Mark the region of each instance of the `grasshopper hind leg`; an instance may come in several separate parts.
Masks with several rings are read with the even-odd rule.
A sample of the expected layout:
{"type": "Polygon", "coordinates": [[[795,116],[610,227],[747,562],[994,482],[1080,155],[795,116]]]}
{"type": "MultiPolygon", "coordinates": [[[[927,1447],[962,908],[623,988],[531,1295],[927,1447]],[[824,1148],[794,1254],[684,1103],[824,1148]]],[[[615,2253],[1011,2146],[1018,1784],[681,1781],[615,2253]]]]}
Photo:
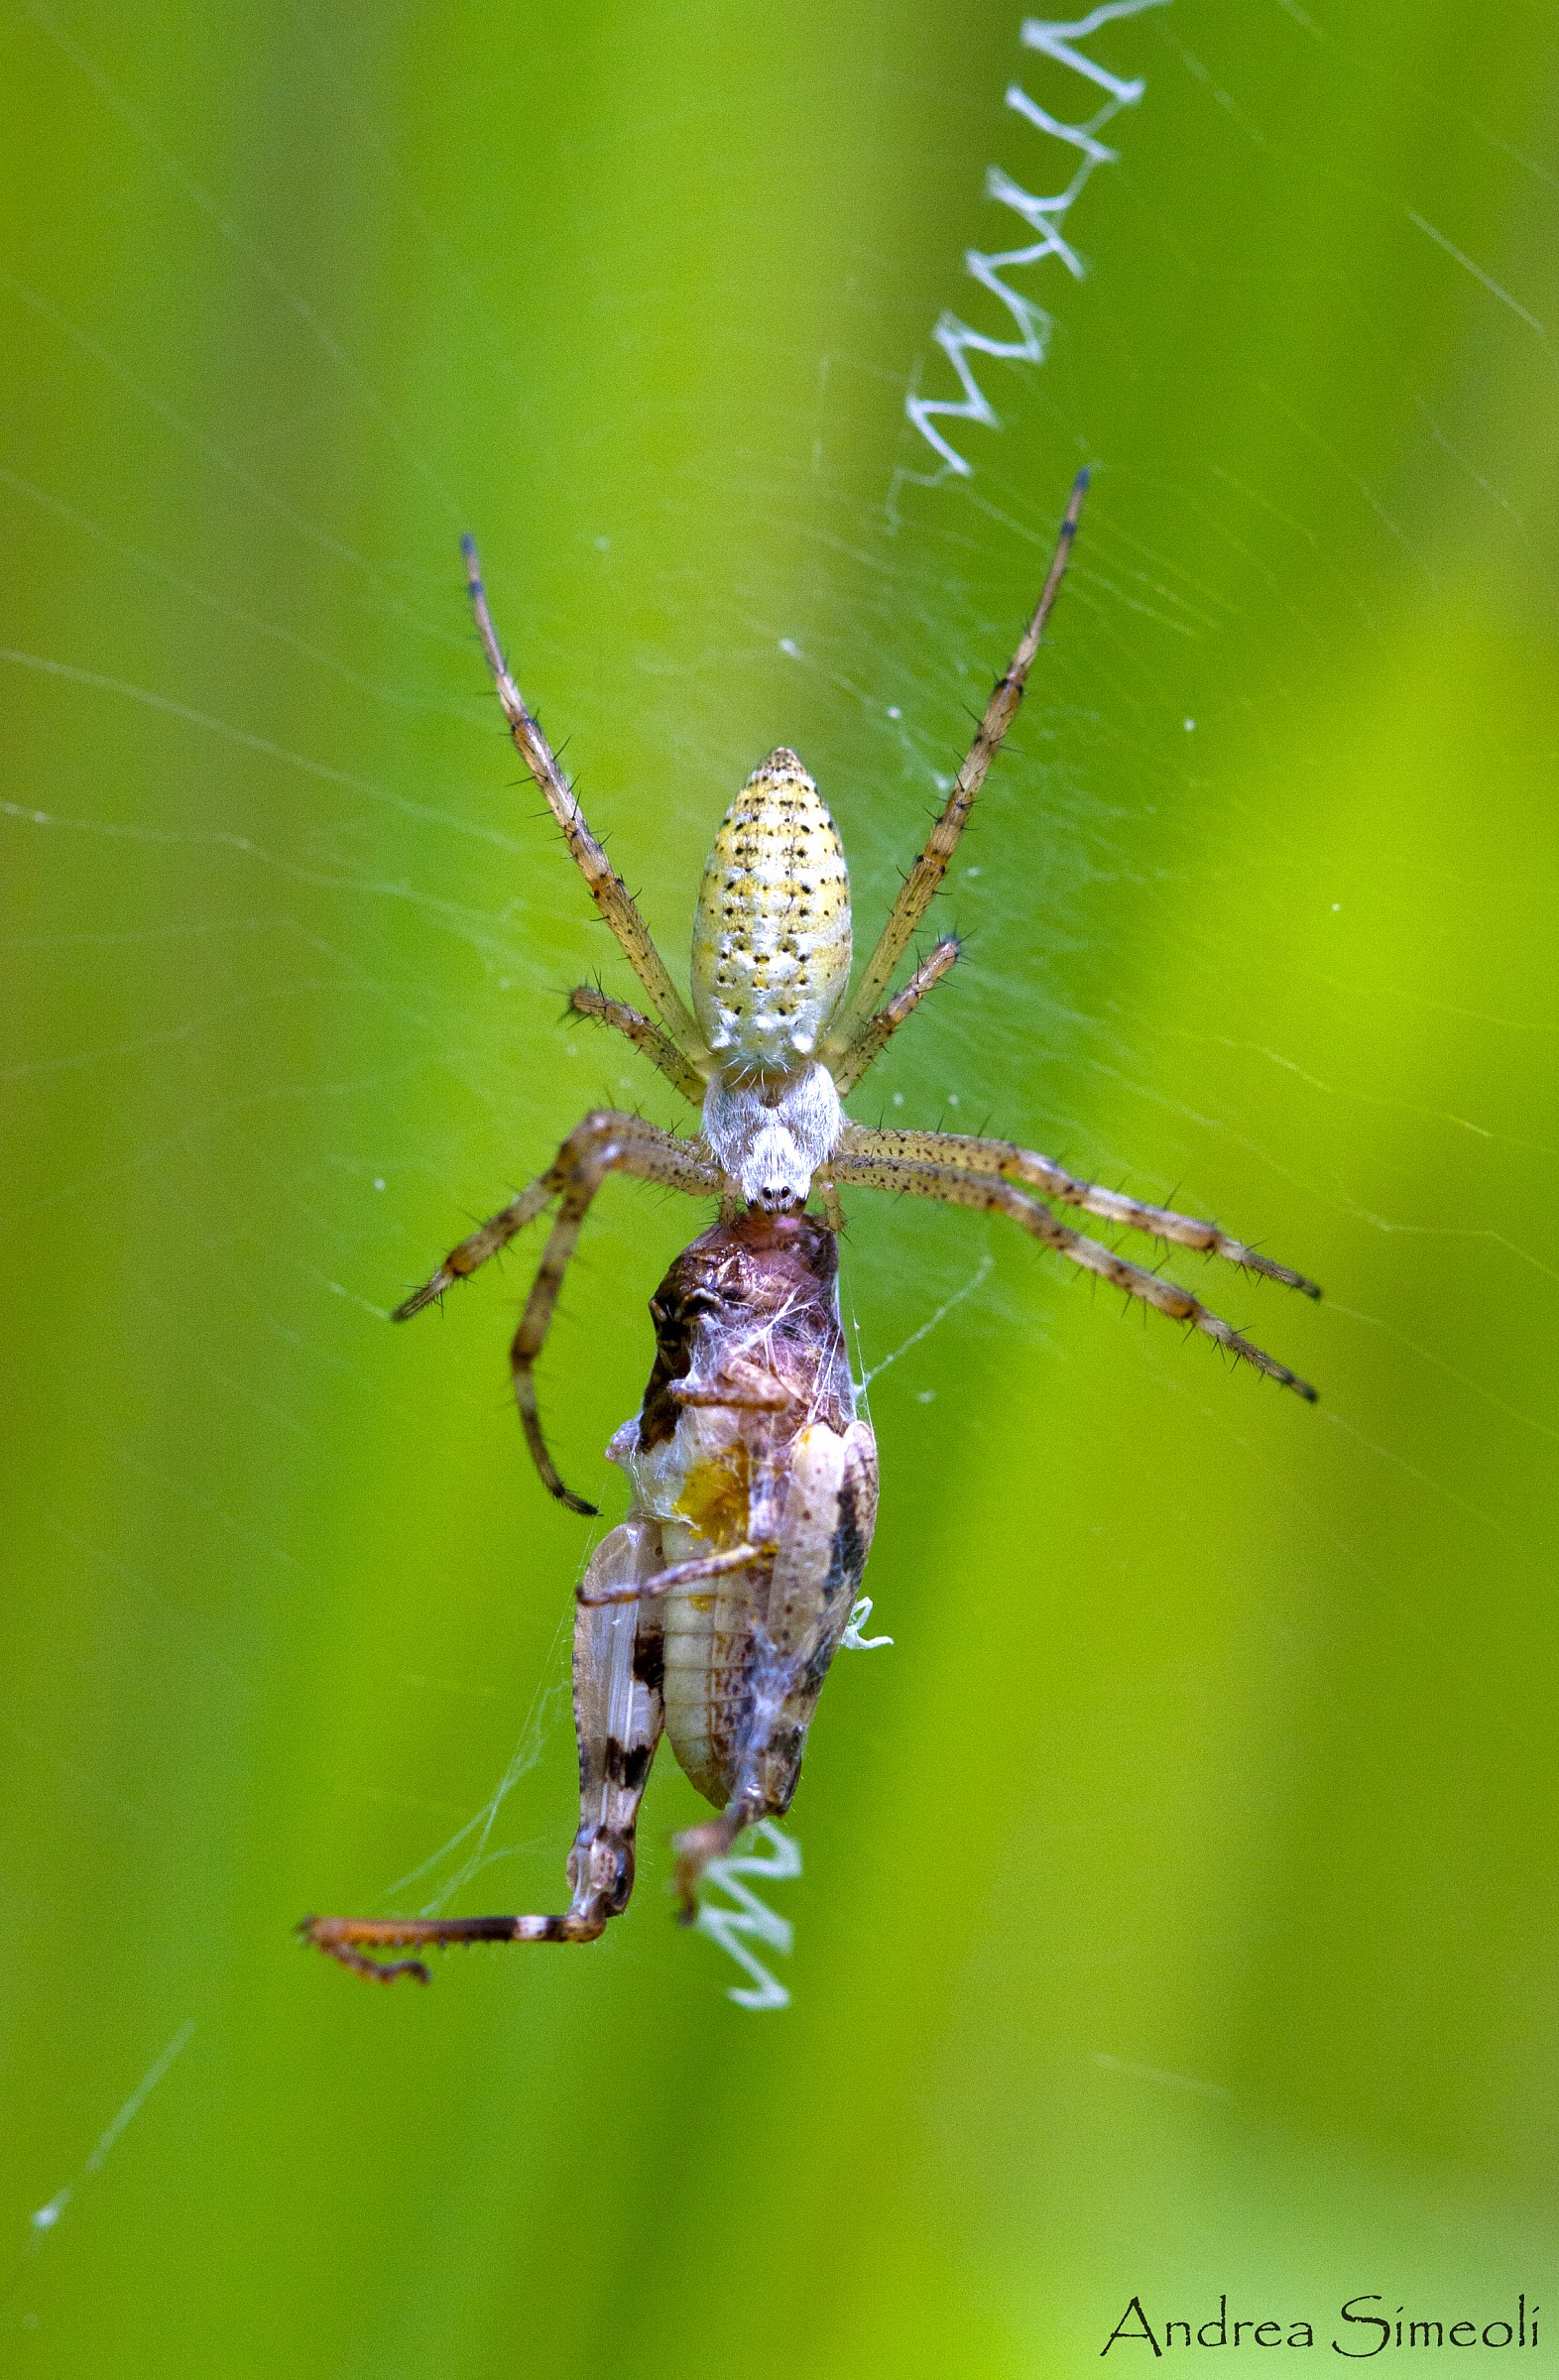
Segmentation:
{"type": "Polygon", "coordinates": [[[663,1610],[656,1597],[641,1602],[589,1604],[584,1596],[647,1580],[663,1567],[660,1527],[654,1520],[635,1517],[610,1532],[598,1546],[587,1568],[576,1612],[573,1658],[573,1690],[580,1778],[580,1822],[567,1869],[572,1898],[569,1917],[597,1917],[596,1932],[625,1908],[632,1892],[638,1815],[663,1723],[663,1610]]]}
{"type": "MultiPolygon", "coordinates": [[[[573,1686],[580,1781],[580,1819],[567,1866],[571,1903],[564,1914],[435,1919],[308,1918],[299,1930],[306,1940],[353,1971],[375,1980],[431,1979],[420,1957],[389,1959],[375,1954],[481,1943],[593,1941],[626,1906],[633,1889],[637,1817],[663,1722],[663,1615],[657,1600],[639,1603],[578,1604],[574,1633],[573,1686]]],[[[582,1587],[596,1591],[648,1580],[661,1565],[660,1528],[654,1521],[633,1518],[607,1534],[591,1557],[582,1587]]]]}

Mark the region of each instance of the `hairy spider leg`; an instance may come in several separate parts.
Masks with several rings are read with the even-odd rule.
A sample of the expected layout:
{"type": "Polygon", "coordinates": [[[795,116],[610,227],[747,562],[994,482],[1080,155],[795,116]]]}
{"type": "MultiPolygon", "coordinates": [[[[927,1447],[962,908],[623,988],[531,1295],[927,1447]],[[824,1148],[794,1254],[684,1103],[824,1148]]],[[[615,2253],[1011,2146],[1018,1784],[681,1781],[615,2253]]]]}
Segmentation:
{"type": "Polygon", "coordinates": [[[640,1053],[649,1059],[694,1107],[701,1107],[706,1085],[687,1057],[655,1022],[629,1005],[605,994],[598,987],[581,985],[569,994],[572,1010],[622,1032],[640,1053]]]}
{"type": "Polygon", "coordinates": [[[943,939],[917,967],[903,988],[869,1021],[830,1068],[841,1098],[853,1089],[923,997],[950,972],[960,956],[961,945],[954,936],[943,939]]]}
{"type": "Polygon", "coordinates": [[[472,613],[489,670],[518,752],[552,812],[600,913],[644,987],[669,1038],[697,1068],[708,1064],[708,1055],[692,1013],[671,979],[635,901],[587,825],[583,810],[506,662],[489,610],[474,539],[467,536],[461,541],[472,613]]]}
{"type": "Polygon", "coordinates": [[[699,1144],[664,1131],[635,1117],[607,1111],[589,1114],[563,1143],[546,1178],[561,1201],[511,1349],[514,1393],[534,1463],[549,1492],[575,1512],[593,1517],[598,1509],[565,1487],[552,1462],[540,1424],[535,1386],[535,1367],[544,1344],[564,1275],[590,1205],[609,1172],[619,1171],[694,1196],[724,1195],[731,1186],[699,1144]]]}
{"type": "MultiPolygon", "coordinates": [[[[697,1881],[710,1860],[724,1854],[747,1826],[786,1812],[798,1780],[805,1738],[821,1688],[854,1605],[873,1535],[878,1497],[878,1470],[874,1436],[866,1423],[854,1422],[842,1433],[819,1421],[800,1431],[790,1458],[782,1519],[777,1531],[759,1652],[748,1682],[747,1704],[724,1807],[717,1817],[676,1835],[676,1889],[683,1923],[695,1917],[697,1881]]],[[[674,1619],[667,1615],[667,1666],[675,1661],[674,1619]]]]}
{"type": "MultiPolygon", "coordinates": [[[[405,1322],[438,1300],[448,1289],[477,1270],[549,1206],[563,1188],[572,1168],[566,1161],[579,1135],[599,1127],[615,1131],[620,1127],[652,1144],[671,1162],[684,1157],[697,1160],[697,1144],[663,1131],[638,1118],[607,1112],[595,1112],[563,1142],[552,1165],[535,1179],[508,1204],[449,1251],[432,1276],[392,1312],[392,1321],[405,1322]]],[[[696,1195],[721,1195],[727,1187],[716,1170],[703,1160],[703,1172],[697,1180],[657,1173],[645,1175],[696,1195]]],[[[624,1159],[624,1169],[637,1172],[638,1166],[624,1159]]]]}
{"type": "Polygon", "coordinates": [[[1280,1385],[1314,1403],[1317,1391],[1208,1309],[1188,1290],[1125,1259],[1081,1232],[1061,1223],[1047,1208],[995,1173],[916,1161],[859,1146],[877,1135],[859,1134],[855,1151],[839,1150],[828,1161],[827,1172],[836,1185],[869,1187],[1006,1215],[1046,1247],[1126,1292],[1214,1340],[1280,1385]]]}
{"type": "Polygon", "coordinates": [[[557,1193],[548,1171],[532,1181],[516,1198],[450,1250],[430,1278],[394,1310],[391,1320],[405,1322],[431,1305],[459,1280],[467,1277],[504,1249],[510,1241],[545,1210],[557,1193]]]}
{"type": "Polygon", "coordinates": [[[393,1320],[405,1321],[431,1304],[456,1281],[470,1275],[557,1198],[560,1206],[511,1350],[514,1390],[531,1455],[548,1491],[575,1511],[592,1517],[597,1509],[564,1487],[546,1447],[538,1412],[533,1369],[547,1333],[564,1273],[590,1203],[608,1173],[616,1170],[696,1197],[727,1197],[732,1187],[697,1142],[669,1133],[634,1116],[600,1110],[586,1117],[561,1145],[554,1162],[512,1202],[451,1250],[428,1281],[396,1309],[393,1320]]]}
{"type": "Polygon", "coordinates": [[[829,1229],[838,1237],[846,1233],[847,1221],[843,1205],[831,1183],[820,1183],[816,1185],[824,1219],[829,1229]]]}
{"type": "Polygon", "coordinates": [[[855,1039],[870,1028],[878,1006],[915,929],[941,884],[975,800],[1020,703],[1025,682],[1067,566],[1089,476],[1085,469],[1075,480],[1040,598],[1005,674],[997,681],[971,747],[946,803],[899,894],[860,981],[836,1020],[821,1053],[830,1065],[848,1052],[855,1039]]]}
{"type": "Polygon", "coordinates": [[[1040,1191],[1044,1196],[1121,1226],[1221,1258],[1318,1299],[1322,1295],[1319,1285],[1223,1232],[1214,1222],[1191,1218],[1070,1176],[1052,1159],[1007,1140],[934,1131],[847,1126],[838,1145],[839,1153],[906,1161],[982,1176],[996,1175],[1040,1191]]]}
{"type": "Polygon", "coordinates": [[[571,1898],[567,1913],[443,1919],[306,1918],[299,1930],[306,1940],[356,1973],[384,1982],[407,1974],[425,1983],[431,1978],[421,1959],[376,1959],[375,1952],[484,1943],[593,1941],[627,1905],[633,1888],[638,1814],[663,1722],[661,1606],[625,1601],[621,1591],[654,1573],[661,1556],[659,1524],[641,1517],[628,1520],[607,1534],[592,1556],[581,1587],[574,1630],[573,1691],[580,1779],[580,1819],[567,1869],[571,1898]]]}

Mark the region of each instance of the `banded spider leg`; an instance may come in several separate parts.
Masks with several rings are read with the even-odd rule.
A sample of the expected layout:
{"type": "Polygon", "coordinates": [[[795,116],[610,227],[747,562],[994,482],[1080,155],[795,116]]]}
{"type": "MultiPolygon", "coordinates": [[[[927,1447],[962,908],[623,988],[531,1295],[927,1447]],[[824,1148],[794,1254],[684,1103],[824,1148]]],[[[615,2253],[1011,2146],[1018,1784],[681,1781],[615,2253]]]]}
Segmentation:
{"type": "Polygon", "coordinates": [[[1208,1223],[1068,1177],[1053,1161],[1012,1143],[933,1131],[875,1130],[847,1125],[826,1167],[826,1177],[833,1189],[864,1187],[1006,1215],[1038,1242],[1076,1265],[1205,1336],[1305,1401],[1316,1402],[1315,1388],[1209,1309],[1190,1291],[1059,1220],[1043,1200],[1051,1199],[1275,1279],[1314,1299],[1321,1295],[1317,1285],[1208,1223]]]}
{"type": "Polygon", "coordinates": [[[570,1509],[589,1517],[598,1509],[566,1488],[554,1466],[540,1424],[534,1375],[554,1313],[562,1281],[590,1205],[609,1172],[618,1171],[695,1196],[719,1195],[726,1184],[702,1146],[626,1114],[600,1110],[585,1117],[561,1145],[552,1164],[511,1202],[449,1252],[430,1279],[396,1310],[394,1320],[407,1320],[440,1297],[456,1280],[470,1276],[557,1198],[560,1206],[510,1350],[514,1392],[532,1459],[548,1490],[570,1509]]]}

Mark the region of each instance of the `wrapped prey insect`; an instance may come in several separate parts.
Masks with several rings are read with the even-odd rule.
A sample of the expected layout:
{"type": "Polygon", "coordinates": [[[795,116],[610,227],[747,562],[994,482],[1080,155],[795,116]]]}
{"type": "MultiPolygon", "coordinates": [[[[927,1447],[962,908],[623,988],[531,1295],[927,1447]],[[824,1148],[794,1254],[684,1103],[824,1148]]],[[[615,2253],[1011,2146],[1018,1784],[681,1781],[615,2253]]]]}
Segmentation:
{"type": "Polygon", "coordinates": [[[778,748],[753,773],[721,822],[699,889],[685,1001],[504,660],[470,540],[464,545],[473,617],[511,736],[645,997],[644,1011],[592,985],[572,992],[572,1011],[619,1031],[699,1112],[697,1129],[678,1134],[623,1112],[587,1114],[538,1177],[454,1249],[395,1317],[420,1314],[550,1209],[556,1213],[511,1348],[513,1386],[529,1450],[546,1489],[575,1512],[596,1511],[559,1477],[540,1423],[535,1373],[590,1203],[613,1171],[720,1205],[720,1222],[673,1264],[656,1308],[661,1351],[643,1414],[610,1450],[633,1482],[632,1511],[594,1553],[581,1591],[574,1673],[584,1803],[566,1915],[451,1921],[308,1919],[302,1931],[323,1950],[366,1974],[426,1973],[418,1960],[376,1961],[374,1953],[443,1941],[591,1939],[627,1898],[643,1777],[661,1729],[720,1815],[680,1839],[679,1885],[685,1912],[700,1868],[755,1817],[786,1806],[810,1714],[870,1539],[877,1481],[870,1433],[855,1416],[837,1331],[835,1245],[847,1194],[875,1190],[1001,1216],[1066,1264],[1156,1310],[1302,1399],[1316,1391],[1182,1284],[1084,1229],[1081,1218],[1318,1296],[1315,1284],[1217,1225],[1071,1175],[1053,1158],[1004,1138],[856,1125],[842,1103],[961,954],[956,937],[940,939],[893,990],[1018,709],[1070,556],[1087,480],[1077,477],[1040,595],[941,808],[853,986],[850,883],[835,822],[794,751],[778,748]]]}
{"type": "Polygon", "coordinates": [[[312,1943],[358,1974],[429,1979],[420,1949],[472,1943],[593,1941],[629,1903],[640,1804],[662,1732],[681,1767],[718,1815],[676,1837],[676,1890],[682,1917],[692,1919],[699,1873],[751,1824],[787,1810],[822,1683],[848,1623],[872,1539],[879,1486],[874,1435],[857,1411],[838,1311],[836,1236],[807,1213],[753,1210],[705,1233],[676,1258],[651,1303],[658,1349],[640,1412],[616,1433],[607,1451],[632,1484],[629,1515],[595,1547],[577,1594],[572,1680],[580,1777],[580,1822],[568,1862],[569,1908],[559,1915],[393,1919],[309,1918],[302,1929],[312,1943]]]}

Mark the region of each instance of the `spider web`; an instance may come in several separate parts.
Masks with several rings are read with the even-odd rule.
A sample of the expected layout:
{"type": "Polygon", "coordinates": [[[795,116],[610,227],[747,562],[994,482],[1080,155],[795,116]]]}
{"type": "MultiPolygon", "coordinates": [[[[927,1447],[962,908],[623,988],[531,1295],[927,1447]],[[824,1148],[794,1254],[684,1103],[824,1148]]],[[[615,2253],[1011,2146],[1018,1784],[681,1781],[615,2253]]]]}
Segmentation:
{"type": "MultiPolygon", "coordinates": [[[[231,2278],[255,2172],[334,2104],[304,2049],[373,2017],[337,1977],[277,1964],[305,1906],[557,1906],[572,1819],[567,1602],[588,1551],[523,1465],[503,1368],[537,1241],[432,1316],[391,1333],[384,1318],[470,1219],[490,1211],[590,1105],[685,1124],[671,1094],[561,997],[595,972],[631,991],[539,805],[517,782],[461,608],[458,534],[475,531],[501,633],[675,971],[720,810],[760,753],[794,744],[834,804],[871,928],[949,780],[1047,560],[1064,492],[1095,468],[1072,575],[1032,694],[961,851],[937,929],[968,937],[939,989],[853,1101],[854,1113],[1014,1135],[1074,1169],[1247,1233],[1327,1285],[1313,1313],[1200,1265],[1180,1275],[1264,1345],[1320,1380],[1316,1416],[1061,1276],[994,1225],[864,1197],[850,1208],[848,1310],[885,1461],[870,1584],[898,1649],[829,1681],[796,1816],[807,1862],[791,1902],[797,2022],[838,1995],[880,2031],[886,2132],[1024,2337],[1090,2305],[1108,2224],[1059,2204],[1021,2127],[1056,2149],[1054,2171],[1130,2121],[1160,2124],[1167,2174],[1198,2110],[1366,2141],[1359,2161],[1295,2181],[1293,2236],[1314,2259],[1348,2203],[1415,2273],[1436,2220],[1459,2241],[1459,2273],[1499,2278],[1551,2118],[1539,2038],[1553,1262],[1553,50],[1535,12],[1496,46],[1456,12],[1131,0],[1025,29],[1020,9],[866,13],[713,34],[695,10],[629,45],[554,11],[497,62],[457,12],[278,6],[228,26],[34,0],[7,21],[14,86],[29,93],[0,288],[26,369],[1,431],[9,889],[6,1193],[14,1365],[7,2095],[18,2249],[128,2078],[186,2015],[239,2081],[230,2106],[184,2062],[115,2151],[25,2309],[84,2355],[121,2282],[162,2335],[167,2371],[201,2368],[190,2278],[231,2278]],[[1421,2176],[1454,2166],[1508,2194],[1489,2237],[1421,2176]],[[240,2046],[285,2040],[297,2082],[240,2046]]],[[[647,1806],[643,1881],[631,1917],[591,1960],[449,1965],[435,2005],[478,2010],[485,2057],[517,2010],[568,2073],[643,2005],[667,2062],[727,2022],[713,1964],[662,1923],[667,1838],[695,1807],[659,1772],[647,1806]]],[[[613,1485],[600,1453],[650,1362],[644,1301],[703,1215],[612,1185],[593,1215],[543,1368],[542,1396],[564,1477],[588,1494],[613,1485]]],[[[320,2295],[271,2227],[224,2320],[271,2343],[313,2335],[320,2295]]],[[[395,2304],[393,2356],[458,2282],[363,2282],[367,2345],[323,2328],[300,2370],[372,2364],[395,2304]]],[[[449,2275],[491,2264],[501,2158],[450,2182],[449,2275]]],[[[406,2144],[351,2048],[340,2081],[384,2171],[351,2176],[382,2213],[406,2144]]],[[[764,2071],[868,2105],[845,2026],[764,2071]]],[[[1187,2193],[1213,2235],[1251,2242],[1231,2168],[1187,2193]]],[[[458,2132],[481,2059],[431,2072],[458,2132]]],[[[329,2160],[298,2184],[332,2241],[329,2160]]]]}

